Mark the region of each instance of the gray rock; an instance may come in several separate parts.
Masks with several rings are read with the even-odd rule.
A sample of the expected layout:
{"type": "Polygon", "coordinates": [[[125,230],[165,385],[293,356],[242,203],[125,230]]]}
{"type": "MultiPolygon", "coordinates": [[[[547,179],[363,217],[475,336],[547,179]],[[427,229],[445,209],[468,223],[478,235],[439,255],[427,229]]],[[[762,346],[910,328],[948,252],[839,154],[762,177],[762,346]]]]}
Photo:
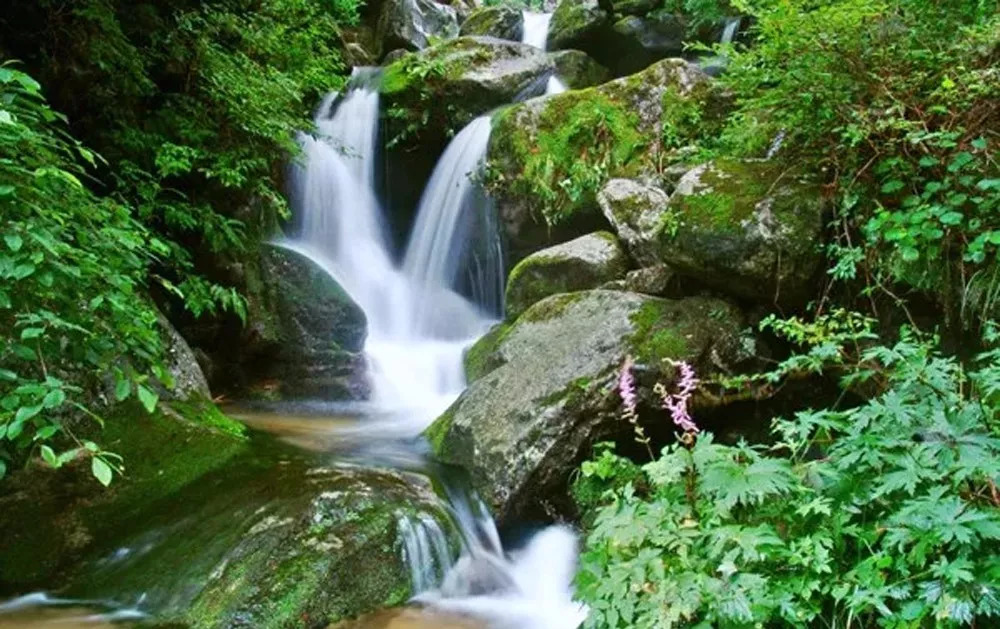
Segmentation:
{"type": "Polygon", "coordinates": [[[624,281],[625,289],[634,292],[651,295],[664,296],[668,290],[674,277],[674,272],[670,267],[664,264],[657,265],[628,272],[624,281]]]}
{"type": "Polygon", "coordinates": [[[509,275],[506,290],[506,309],[508,317],[516,317],[533,304],[551,295],[595,288],[606,282],[624,277],[628,262],[625,252],[614,235],[606,232],[597,232],[537,252],[529,256],[516,265],[509,275]]]}
{"type": "Polygon", "coordinates": [[[412,50],[420,50],[428,47],[431,38],[448,38],[457,36],[459,29],[456,12],[453,8],[430,0],[386,0],[383,5],[377,28],[376,38],[380,45],[380,52],[401,48],[412,50]]]}
{"type": "Polygon", "coordinates": [[[812,295],[812,282],[822,263],[823,215],[828,204],[818,183],[771,162],[720,160],[697,167],[682,178],[664,212],[664,226],[656,237],[660,259],[680,272],[733,295],[768,303],[799,305],[812,295]]]}
{"type": "Polygon", "coordinates": [[[643,184],[629,179],[613,179],[604,186],[598,195],[598,201],[602,211],[626,246],[634,259],[642,266],[654,266],[663,262],[659,256],[658,237],[668,216],[666,209],[670,198],[661,189],[643,184]]]}
{"type": "Polygon", "coordinates": [[[172,388],[161,391],[161,397],[165,399],[186,400],[194,396],[210,400],[211,396],[208,383],[204,374],[194,353],[185,340],[168,320],[160,314],[159,321],[164,333],[164,350],[166,367],[174,382],[172,388]]]}
{"type": "Polygon", "coordinates": [[[555,74],[569,89],[581,89],[601,84],[609,80],[612,76],[607,69],[584,52],[577,50],[563,50],[549,54],[555,66],[555,74]]]}
{"type": "Polygon", "coordinates": [[[569,509],[566,499],[567,480],[595,441],[628,433],[630,427],[619,418],[620,404],[614,384],[625,355],[634,356],[639,371],[652,380],[640,382],[644,395],[658,378],[668,382],[675,377],[674,369],[662,361],[667,358],[689,360],[703,377],[735,354],[743,316],[730,304],[717,299],[699,298],[672,301],[626,292],[597,290],[551,296],[531,307],[514,323],[499,327],[469,351],[477,357],[478,377],[457,402],[426,431],[436,455],[444,461],[464,466],[501,523],[523,515],[539,516],[541,511],[569,509]]]}
{"type": "Polygon", "coordinates": [[[460,32],[461,36],[489,36],[519,42],[522,38],[524,21],[522,11],[513,7],[501,5],[480,8],[472,12],[463,23],[460,32]]]}
{"type": "Polygon", "coordinates": [[[601,4],[600,0],[561,0],[553,15],[550,25],[547,43],[549,50],[557,50],[570,48],[583,50],[590,53],[598,43],[608,24],[611,15],[601,4]]]}
{"type": "Polygon", "coordinates": [[[658,12],[648,17],[629,15],[616,22],[613,27],[615,48],[618,53],[611,69],[618,75],[630,74],[641,70],[659,60],[671,57],[679,57],[683,55],[688,33],[686,21],[680,16],[662,12],[658,12]]]}

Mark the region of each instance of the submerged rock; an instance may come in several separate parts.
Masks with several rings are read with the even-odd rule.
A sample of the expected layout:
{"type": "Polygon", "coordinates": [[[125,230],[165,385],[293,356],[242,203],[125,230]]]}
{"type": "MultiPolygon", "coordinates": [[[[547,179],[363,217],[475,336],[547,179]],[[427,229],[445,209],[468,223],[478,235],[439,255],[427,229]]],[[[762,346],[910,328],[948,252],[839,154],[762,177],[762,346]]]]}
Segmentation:
{"type": "Polygon", "coordinates": [[[453,8],[431,0],[385,0],[379,19],[376,36],[382,53],[398,48],[417,50],[425,48],[430,44],[431,38],[446,38],[458,36],[459,28],[456,13],[453,8]]]}
{"type": "Polygon", "coordinates": [[[461,36],[487,36],[514,41],[521,41],[523,33],[524,20],[522,11],[513,7],[501,5],[479,8],[472,12],[463,23],[460,32],[461,36]]]}
{"type": "Polygon", "coordinates": [[[683,177],[668,202],[662,191],[630,181],[617,180],[607,183],[600,196],[602,207],[634,257],[644,264],[665,262],[680,273],[735,296],[761,301],[795,305],[808,297],[810,284],[822,262],[821,246],[825,201],[820,186],[771,162],[721,160],[696,167],[683,177]]]}
{"type": "Polygon", "coordinates": [[[516,265],[509,275],[506,290],[506,307],[508,317],[516,317],[533,304],[551,295],[595,288],[606,282],[624,277],[628,263],[627,256],[615,236],[607,232],[597,232],[537,252],[529,256],[516,265]]]}
{"type": "Polygon", "coordinates": [[[594,87],[532,100],[505,109],[496,116],[488,152],[487,186],[497,202],[497,208],[509,245],[510,258],[514,262],[549,243],[563,241],[608,227],[597,202],[597,193],[609,178],[644,176],[657,173],[665,149],[662,143],[664,125],[671,124],[675,110],[690,103],[693,107],[712,97],[709,78],[694,66],[681,59],[671,59],[659,63],[638,74],[594,87]]]}
{"type": "Polygon", "coordinates": [[[610,71],[584,52],[577,50],[563,50],[549,54],[555,67],[555,74],[569,89],[581,89],[601,84],[611,79],[610,71]]]}
{"type": "Polygon", "coordinates": [[[596,290],[552,296],[532,306],[514,323],[498,327],[472,348],[478,377],[453,406],[426,431],[436,455],[443,460],[469,469],[474,483],[502,522],[520,515],[544,515],[543,510],[567,511],[566,488],[568,478],[595,441],[622,434],[631,428],[619,418],[620,402],[614,386],[622,360],[632,354],[647,378],[673,380],[674,370],[661,361],[667,358],[689,360],[703,376],[740,356],[739,334],[744,321],[739,311],[727,302],[708,298],[692,298],[676,301],[617,291],[596,290]]]}

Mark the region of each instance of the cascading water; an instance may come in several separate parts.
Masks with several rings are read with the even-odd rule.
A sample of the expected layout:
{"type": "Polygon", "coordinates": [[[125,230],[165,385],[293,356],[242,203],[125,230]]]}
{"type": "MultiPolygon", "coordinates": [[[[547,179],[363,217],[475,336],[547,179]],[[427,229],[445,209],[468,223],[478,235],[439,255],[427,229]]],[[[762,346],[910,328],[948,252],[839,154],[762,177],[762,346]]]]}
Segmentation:
{"type": "MultiPolygon", "coordinates": [[[[549,28],[553,14],[523,11],[523,26],[522,43],[534,46],[544,51],[547,50],[547,39],[549,28]]],[[[545,94],[549,95],[561,93],[567,90],[565,83],[556,75],[551,75],[547,81],[545,94]]]]}
{"type": "MultiPolygon", "coordinates": [[[[488,115],[475,119],[452,140],[437,164],[420,201],[416,220],[401,266],[394,263],[383,212],[375,194],[375,166],[378,156],[378,94],[373,84],[374,70],[357,70],[345,94],[326,98],[316,115],[317,135],[300,137],[305,161],[294,169],[292,202],[300,227],[296,236],[277,243],[311,258],[333,276],[365,312],[370,330],[364,349],[369,360],[375,408],[393,409],[392,428],[405,434],[416,434],[452,402],[464,388],[463,351],[486,331],[502,311],[504,267],[496,216],[478,181],[484,162],[492,126],[488,115]]],[[[433,608],[472,615],[499,629],[575,629],[582,621],[585,611],[571,599],[571,574],[576,555],[574,535],[558,527],[541,532],[516,556],[506,557],[495,526],[481,502],[469,491],[450,491],[451,524],[461,540],[459,557],[452,554],[445,527],[432,515],[402,516],[398,523],[417,601],[433,608]]],[[[543,28],[531,32],[543,47],[548,18],[543,28]]]]}

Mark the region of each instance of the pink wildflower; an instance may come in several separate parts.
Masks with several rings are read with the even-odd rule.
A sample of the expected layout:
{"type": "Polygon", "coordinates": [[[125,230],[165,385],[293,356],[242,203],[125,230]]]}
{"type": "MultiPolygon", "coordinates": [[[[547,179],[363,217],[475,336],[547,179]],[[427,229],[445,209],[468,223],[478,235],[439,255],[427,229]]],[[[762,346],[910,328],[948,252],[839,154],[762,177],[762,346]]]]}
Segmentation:
{"type": "Polygon", "coordinates": [[[637,415],[637,396],[634,378],[632,374],[633,361],[631,356],[627,356],[622,365],[619,376],[618,385],[618,391],[623,403],[626,417],[631,417],[637,415]]]}
{"type": "Polygon", "coordinates": [[[661,396],[663,408],[670,412],[673,422],[686,433],[698,433],[699,429],[690,415],[688,408],[688,403],[699,382],[692,366],[688,362],[668,360],[671,365],[678,369],[679,375],[676,393],[669,393],[664,386],[658,384],[655,391],[661,396]]]}

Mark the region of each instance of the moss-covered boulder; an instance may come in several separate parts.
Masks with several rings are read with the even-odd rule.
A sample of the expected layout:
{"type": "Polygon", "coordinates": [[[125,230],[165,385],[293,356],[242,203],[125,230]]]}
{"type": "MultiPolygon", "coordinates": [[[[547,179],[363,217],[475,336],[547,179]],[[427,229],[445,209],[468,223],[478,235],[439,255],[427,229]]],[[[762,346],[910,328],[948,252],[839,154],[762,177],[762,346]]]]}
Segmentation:
{"type": "Polygon", "coordinates": [[[549,54],[555,67],[555,74],[569,89],[583,89],[601,84],[611,79],[611,74],[606,68],[584,52],[577,50],[563,50],[549,54]]]}
{"type": "Polygon", "coordinates": [[[52,589],[57,582],[55,576],[93,548],[110,543],[121,530],[148,511],[151,505],[176,494],[247,450],[243,426],[221,414],[207,399],[194,397],[185,402],[161,403],[155,413],[147,414],[136,401],[106,412],[104,430],[98,430],[97,424],[75,426],[76,437],[94,439],[106,449],[123,457],[124,475],[117,476],[109,488],[103,488],[91,474],[91,458],[82,456],[57,470],[37,460],[0,482],[0,543],[0,591],[24,591],[32,589],[52,589]]]}
{"type": "Polygon", "coordinates": [[[579,49],[588,52],[600,45],[601,39],[607,28],[611,15],[600,0],[561,0],[552,17],[548,34],[547,43],[549,50],[570,49],[579,49]]]}
{"type": "Polygon", "coordinates": [[[666,211],[670,197],[660,188],[629,179],[611,179],[601,190],[598,195],[598,201],[603,213],[612,225],[631,255],[640,265],[653,266],[661,263],[658,242],[659,233],[665,229],[676,229],[675,223],[667,224],[672,216],[666,211]]]}
{"type": "Polygon", "coordinates": [[[472,12],[462,24],[460,32],[461,36],[487,36],[514,41],[521,41],[523,33],[524,20],[522,11],[510,6],[500,5],[479,8],[472,12]]]}
{"type": "Polygon", "coordinates": [[[442,151],[449,138],[475,118],[499,106],[515,101],[524,94],[540,93],[554,66],[545,53],[531,46],[489,37],[462,37],[404,57],[387,66],[382,74],[381,93],[386,113],[386,130],[389,143],[403,150],[442,151]]]}
{"type": "Polygon", "coordinates": [[[260,265],[255,271],[249,294],[249,318],[253,325],[248,329],[243,350],[253,355],[246,358],[249,385],[254,391],[265,385],[270,392],[285,396],[316,396],[329,399],[357,399],[364,396],[367,389],[361,352],[367,332],[366,316],[331,276],[318,265],[299,253],[276,247],[267,247],[261,252],[260,265]]]}
{"type": "Polygon", "coordinates": [[[685,107],[700,108],[713,97],[709,78],[692,65],[678,58],[657,63],[644,72],[585,90],[576,90],[530,101],[507,108],[496,115],[488,153],[487,186],[495,200],[509,246],[512,262],[553,242],[565,241],[608,226],[596,200],[599,189],[611,178],[655,174],[666,151],[664,128],[673,128],[677,111],[685,107]]]}
{"type": "MultiPolygon", "coordinates": [[[[537,517],[569,509],[566,494],[567,480],[595,441],[621,435],[631,428],[619,418],[620,404],[614,384],[625,355],[634,356],[643,379],[673,381],[675,371],[662,361],[667,358],[688,360],[705,376],[740,352],[737,340],[743,323],[741,314],[730,303],[705,297],[673,301],[625,292],[598,290],[552,296],[532,306],[513,324],[499,327],[473,349],[482,372],[453,406],[428,429],[427,435],[438,458],[465,467],[501,522],[520,516],[537,517]]],[[[642,386],[643,391],[651,389],[652,381],[642,386]]]]}
{"type": "Polygon", "coordinates": [[[376,38],[379,45],[379,55],[398,48],[410,50],[418,50],[428,47],[432,38],[448,38],[457,36],[459,28],[456,12],[452,7],[430,0],[384,0],[376,31],[376,38]]]}
{"type": "Polygon", "coordinates": [[[529,256],[516,265],[509,276],[506,288],[506,310],[508,317],[516,317],[533,304],[551,295],[596,288],[605,283],[624,277],[627,270],[628,262],[625,252],[614,235],[607,232],[597,232],[537,252],[529,256]]]}
{"type": "Polygon", "coordinates": [[[680,273],[732,295],[762,302],[796,305],[809,297],[813,280],[822,263],[823,216],[826,202],[822,189],[814,182],[775,162],[721,160],[696,167],[684,176],[665,205],[661,195],[630,183],[612,182],[601,192],[605,208],[633,255],[644,260],[654,256],[680,273]]]}

